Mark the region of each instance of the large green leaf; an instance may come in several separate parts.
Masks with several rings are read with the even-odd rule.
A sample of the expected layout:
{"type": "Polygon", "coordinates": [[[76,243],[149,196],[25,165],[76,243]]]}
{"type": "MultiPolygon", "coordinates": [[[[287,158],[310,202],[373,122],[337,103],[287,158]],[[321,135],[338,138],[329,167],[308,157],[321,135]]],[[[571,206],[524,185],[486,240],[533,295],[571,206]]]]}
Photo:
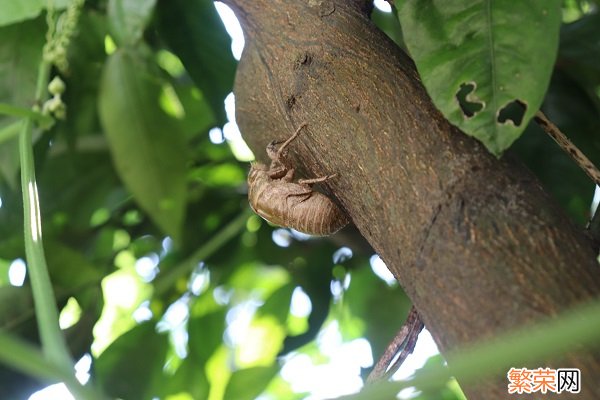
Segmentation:
{"type": "Polygon", "coordinates": [[[180,236],[186,201],[185,171],[186,167],[186,151],[184,137],[176,121],[165,114],[158,102],[161,87],[156,76],[151,74],[149,65],[139,53],[128,50],[119,50],[110,57],[103,72],[99,100],[99,112],[101,121],[107,136],[117,171],[123,181],[140,205],[163,231],[178,240],[180,236]]]}
{"type": "Polygon", "coordinates": [[[118,44],[122,45],[127,44],[132,44],[141,39],[143,31],[151,16],[157,0],[109,0],[108,5],[108,20],[111,33],[118,44]]]}
{"type": "Polygon", "coordinates": [[[115,340],[96,360],[94,364],[96,377],[105,392],[112,396],[127,399],[152,399],[160,389],[155,384],[162,375],[162,371],[169,344],[167,335],[157,334],[153,322],[146,322],[135,327],[115,340]]]}
{"type": "Polygon", "coordinates": [[[211,106],[219,124],[224,124],[226,120],[223,103],[224,99],[232,90],[234,76],[236,64],[230,49],[231,41],[215,8],[212,0],[161,0],[158,4],[159,30],[173,51],[181,60],[190,76],[206,97],[211,106]]]}
{"type": "Polygon", "coordinates": [[[467,0],[455,1],[429,0],[425,1],[405,0],[397,4],[405,41],[425,86],[434,103],[449,121],[480,141],[494,154],[499,155],[520,135],[541,104],[548,85],[557,51],[561,17],[559,0],[531,0],[527,1],[491,0],[467,0]]]}

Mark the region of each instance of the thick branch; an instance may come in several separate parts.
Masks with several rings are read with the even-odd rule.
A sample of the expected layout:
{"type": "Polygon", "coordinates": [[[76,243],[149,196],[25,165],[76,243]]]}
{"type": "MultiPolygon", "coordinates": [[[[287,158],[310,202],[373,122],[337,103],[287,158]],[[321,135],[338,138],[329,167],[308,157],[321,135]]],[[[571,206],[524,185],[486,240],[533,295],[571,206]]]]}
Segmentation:
{"type": "MultiPolygon", "coordinates": [[[[442,351],[491,336],[557,313],[600,295],[600,273],[592,247],[584,235],[576,229],[528,171],[512,158],[495,159],[479,144],[447,123],[432,105],[408,57],[371,24],[364,12],[366,1],[227,0],[241,20],[248,41],[238,71],[236,86],[237,117],[241,130],[259,158],[264,156],[265,145],[271,140],[287,138],[304,121],[309,125],[289,151],[307,177],[340,174],[326,185],[405,288],[442,351]]],[[[563,360],[541,364],[550,367],[569,366],[583,369],[581,399],[600,398],[600,356],[576,353],[563,360]]],[[[500,375],[494,383],[464,388],[470,399],[506,399],[506,379],[500,375]]]]}

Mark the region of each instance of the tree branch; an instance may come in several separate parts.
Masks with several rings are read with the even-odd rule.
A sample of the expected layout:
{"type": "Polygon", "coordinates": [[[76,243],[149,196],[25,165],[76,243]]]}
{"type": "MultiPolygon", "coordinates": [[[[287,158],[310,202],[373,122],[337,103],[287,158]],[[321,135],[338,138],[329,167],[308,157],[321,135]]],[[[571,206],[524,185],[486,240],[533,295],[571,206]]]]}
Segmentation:
{"type": "MultiPolygon", "coordinates": [[[[497,161],[480,144],[449,124],[432,105],[409,58],[370,22],[363,9],[354,2],[271,0],[226,0],[240,18],[247,42],[238,70],[235,87],[237,120],[245,139],[260,157],[270,140],[286,138],[304,121],[308,127],[290,149],[290,157],[307,177],[338,173],[338,177],[324,185],[336,198],[406,290],[442,352],[522,326],[600,296],[600,275],[595,253],[588,238],[574,226],[536,180],[518,161],[506,156],[497,161]],[[333,5],[333,12],[323,13],[323,7],[333,5]]],[[[565,362],[545,361],[541,365],[580,368],[582,372],[582,398],[600,398],[600,355],[589,353],[569,354],[565,362]]],[[[507,387],[505,373],[486,383],[463,387],[470,399],[505,399],[507,387]]]]}

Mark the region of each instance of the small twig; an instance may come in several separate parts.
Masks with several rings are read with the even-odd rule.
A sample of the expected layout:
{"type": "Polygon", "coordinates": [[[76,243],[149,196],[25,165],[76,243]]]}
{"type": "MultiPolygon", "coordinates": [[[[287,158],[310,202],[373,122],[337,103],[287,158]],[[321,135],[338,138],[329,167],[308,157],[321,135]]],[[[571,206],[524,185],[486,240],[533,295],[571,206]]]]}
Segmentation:
{"type": "MultiPolygon", "coordinates": [[[[548,118],[539,110],[534,118],[539,125],[577,164],[593,181],[598,186],[600,186],[600,172],[597,168],[548,118]]],[[[600,214],[597,210],[586,227],[593,239],[600,244],[600,214]]]]}
{"type": "Polygon", "coordinates": [[[600,186],[600,172],[596,167],[572,142],[560,131],[558,127],[551,122],[541,111],[538,111],[534,118],[539,125],[578,165],[594,182],[595,184],[600,186]]]}
{"type": "Polygon", "coordinates": [[[416,309],[413,304],[405,322],[391,342],[387,347],[383,354],[367,378],[367,384],[371,384],[383,380],[389,379],[400,367],[406,359],[413,351],[417,342],[417,338],[424,326],[416,309]],[[396,357],[396,361],[392,362],[396,357]]]}

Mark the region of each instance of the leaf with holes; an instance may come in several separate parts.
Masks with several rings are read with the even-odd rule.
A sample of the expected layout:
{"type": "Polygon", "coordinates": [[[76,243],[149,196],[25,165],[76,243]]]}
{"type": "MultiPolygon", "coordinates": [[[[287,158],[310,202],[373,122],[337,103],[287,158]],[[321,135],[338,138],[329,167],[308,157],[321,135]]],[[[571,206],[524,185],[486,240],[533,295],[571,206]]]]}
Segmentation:
{"type": "Polygon", "coordinates": [[[540,106],[549,83],[553,65],[556,57],[561,19],[559,0],[500,1],[482,0],[463,0],[450,2],[439,0],[420,1],[407,0],[396,3],[405,41],[425,86],[434,103],[449,121],[485,144],[489,151],[498,156],[519,137],[540,106]]]}
{"type": "Polygon", "coordinates": [[[99,116],[106,134],[117,172],[138,203],[162,230],[176,240],[180,239],[186,201],[186,185],[185,180],[186,160],[185,155],[186,146],[183,134],[177,121],[169,117],[159,106],[160,86],[158,76],[152,73],[149,62],[139,52],[131,50],[119,50],[110,57],[104,68],[100,89],[99,102],[99,116]]]}

